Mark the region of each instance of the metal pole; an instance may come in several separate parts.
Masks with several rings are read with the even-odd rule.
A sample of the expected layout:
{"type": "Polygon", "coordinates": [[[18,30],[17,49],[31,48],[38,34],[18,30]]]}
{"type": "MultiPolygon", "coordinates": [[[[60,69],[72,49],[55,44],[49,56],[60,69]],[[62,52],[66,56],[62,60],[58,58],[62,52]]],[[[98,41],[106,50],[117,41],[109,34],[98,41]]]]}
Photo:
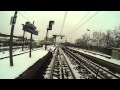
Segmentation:
{"type": "Polygon", "coordinates": [[[24,29],[23,36],[23,41],[22,50],[23,52],[24,46],[24,41],[25,31],[24,29]]]}
{"type": "Polygon", "coordinates": [[[54,48],[55,46],[55,36],[53,42],[54,40],[54,48]]]}
{"type": "Polygon", "coordinates": [[[67,36],[66,38],[66,47],[67,45],[67,36]]]}
{"type": "Polygon", "coordinates": [[[90,29],[89,31],[89,39],[90,37],[90,29]]]}
{"type": "Polygon", "coordinates": [[[89,31],[89,36],[88,40],[89,38],[88,43],[88,49],[89,51],[89,47],[90,43],[89,45],[90,39],[90,30],[88,28],[87,31],[89,31]]]}
{"type": "Polygon", "coordinates": [[[47,40],[48,30],[47,28],[46,36],[46,40],[45,51],[47,48],[47,40]]]}
{"type": "Polygon", "coordinates": [[[56,36],[55,38],[55,47],[56,45],[56,36]]]}
{"type": "Polygon", "coordinates": [[[31,34],[30,45],[30,53],[29,57],[31,58],[31,54],[32,42],[32,32],[31,34]]]}
{"type": "MultiPolygon", "coordinates": [[[[31,34],[30,45],[30,53],[29,57],[31,58],[31,54],[32,44],[32,32],[31,34]]],[[[34,26],[34,22],[33,20],[33,24],[34,26]]]]}
{"type": "Polygon", "coordinates": [[[90,49],[90,29],[89,31],[89,51],[90,49]]]}
{"type": "MultiPolygon", "coordinates": [[[[14,24],[12,24],[11,29],[10,42],[10,50],[9,48],[10,56],[10,66],[13,66],[13,59],[12,52],[13,40],[14,27],[14,24]]],[[[14,16],[14,17],[17,16],[17,11],[15,11],[14,16]]],[[[16,19],[17,19],[17,18],[16,17],[16,19]]]]}

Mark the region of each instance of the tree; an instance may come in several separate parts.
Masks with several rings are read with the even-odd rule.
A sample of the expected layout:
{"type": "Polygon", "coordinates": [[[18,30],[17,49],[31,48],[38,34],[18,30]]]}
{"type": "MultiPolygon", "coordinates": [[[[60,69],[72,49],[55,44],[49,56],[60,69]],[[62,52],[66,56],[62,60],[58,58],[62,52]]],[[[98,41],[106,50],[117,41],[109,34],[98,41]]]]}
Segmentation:
{"type": "Polygon", "coordinates": [[[105,36],[104,37],[104,41],[106,45],[105,47],[108,48],[114,47],[115,44],[113,43],[115,43],[114,38],[113,32],[111,30],[107,30],[105,36]]]}
{"type": "Polygon", "coordinates": [[[102,31],[97,32],[99,31],[95,31],[94,33],[93,31],[93,37],[92,42],[93,46],[98,46],[99,47],[103,46],[103,39],[104,33],[100,32],[102,31]]]}
{"type": "Polygon", "coordinates": [[[120,26],[117,30],[117,28],[113,31],[115,42],[115,46],[116,48],[120,48],[120,26]]]}

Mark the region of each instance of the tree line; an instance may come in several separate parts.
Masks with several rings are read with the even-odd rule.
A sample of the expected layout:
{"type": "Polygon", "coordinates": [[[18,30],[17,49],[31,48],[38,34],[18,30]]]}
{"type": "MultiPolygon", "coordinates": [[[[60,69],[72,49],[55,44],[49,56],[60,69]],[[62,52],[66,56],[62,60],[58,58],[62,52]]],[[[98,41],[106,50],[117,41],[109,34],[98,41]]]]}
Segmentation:
{"type": "Polygon", "coordinates": [[[80,48],[89,49],[93,50],[94,49],[98,50],[99,49],[100,50],[104,48],[110,49],[115,48],[120,48],[120,25],[119,27],[114,29],[115,30],[110,30],[110,29],[105,31],[105,32],[100,31],[102,30],[97,30],[93,32],[91,36],[90,35],[86,33],[83,35],[82,36],[82,37],[77,39],[75,42],[78,46],[79,45],[80,48]]]}

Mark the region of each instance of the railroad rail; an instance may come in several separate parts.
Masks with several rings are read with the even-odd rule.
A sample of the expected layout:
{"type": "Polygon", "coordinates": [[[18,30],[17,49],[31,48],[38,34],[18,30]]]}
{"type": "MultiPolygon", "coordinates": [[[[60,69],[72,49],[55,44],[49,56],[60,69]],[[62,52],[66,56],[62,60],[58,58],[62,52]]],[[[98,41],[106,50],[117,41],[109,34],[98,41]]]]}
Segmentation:
{"type": "Polygon", "coordinates": [[[90,60],[95,63],[99,64],[101,66],[105,67],[111,71],[115,73],[116,73],[120,74],[120,65],[110,62],[107,61],[97,57],[86,54],[73,49],[72,49],[65,47],[68,49],[73,52],[83,56],[84,57],[90,60]]]}
{"type": "Polygon", "coordinates": [[[76,79],[76,78],[73,71],[72,70],[72,69],[66,59],[66,58],[63,53],[64,53],[60,47],[57,47],[57,48],[54,54],[53,59],[52,59],[50,64],[49,64],[47,69],[46,70],[44,77],[44,79],[76,79]]]}
{"type": "Polygon", "coordinates": [[[109,69],[104,68],[106,67],[100,66],[100,65],[81,55],[79,54],[81,53],[74,52],[70,49],[66,48],[62,46],[63,51],[65,52],[68,57],[72,59],[72,62],[74,59],[75,63],[79,64],[78,65],[77,69],[79,72],[79,73],[83,74],[83,72],[81,72],[82,68],[85,73],[84,72],[84,77],[86,73],[87,75],[88,76],[84,78],[88,78],[89,80],[89,78],[104,79],[120,79],[120,76],[118,76],[114,73],[110,71],[109,70],[109,69]]]}

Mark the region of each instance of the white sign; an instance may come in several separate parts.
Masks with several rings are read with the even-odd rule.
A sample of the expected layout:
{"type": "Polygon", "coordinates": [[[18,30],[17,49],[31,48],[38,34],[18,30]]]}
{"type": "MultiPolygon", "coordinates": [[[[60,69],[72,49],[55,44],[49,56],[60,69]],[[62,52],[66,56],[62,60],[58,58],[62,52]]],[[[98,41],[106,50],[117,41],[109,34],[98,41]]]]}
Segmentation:
{"type": "Polygon", "coordinates": [[[16,22],[16,20],[17,16],[13,17],[15,16],[11,17],[10,25],[14,25],[16,22]]]}

